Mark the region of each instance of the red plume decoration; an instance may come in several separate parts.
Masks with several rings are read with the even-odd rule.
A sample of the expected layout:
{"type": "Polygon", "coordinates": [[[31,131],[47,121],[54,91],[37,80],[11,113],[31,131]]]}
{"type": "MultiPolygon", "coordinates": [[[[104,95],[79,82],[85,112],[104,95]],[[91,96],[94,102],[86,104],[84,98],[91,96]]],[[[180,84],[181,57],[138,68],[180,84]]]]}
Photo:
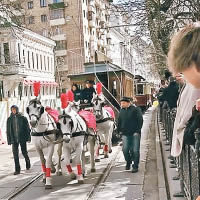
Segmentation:
{"type": "Polygon", "coordinates": [[[71,102],[75,101],[74,100],[74,95],[72,91],[70,90],[69,90],[66,92],[67,96],[67,100],[71,102]]]}
{"type": "Polygon", "coordinates": [[[39,95],[40,91],[40,85],[41,87],[40,82],[35,82],[33,83],[33,87],[34,95],[37,97],[39,95]]]}
{"type": "Polygon", "coordinates": [[[101,94],[102,92],[102,83],[98,82],[96,85],[96,90],[97,94],[101,94]]]}
{"type": "Polygon", "coordinates": [[[68,98],[66,93],[62,93],[60,99],[61,97],[61,105],[62,109],[65,109],[68,105],[68,98]]]}

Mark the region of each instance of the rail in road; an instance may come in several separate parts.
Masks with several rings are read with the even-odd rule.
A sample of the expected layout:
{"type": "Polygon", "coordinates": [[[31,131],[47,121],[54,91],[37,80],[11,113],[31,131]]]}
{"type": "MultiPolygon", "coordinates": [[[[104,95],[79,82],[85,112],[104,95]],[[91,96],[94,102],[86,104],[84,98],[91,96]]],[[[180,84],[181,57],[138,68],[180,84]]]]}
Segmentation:
{"type": "MultiPolygon", "coordinates": [[[[40,199],[44,198],[45,199],[53,199],[51,193],[54,192],[61,190],[65,190],[66,199],[68,199],[68,193],[71,193],[71,185],[75,190],[80,191],[82,187],[83,189],[84,187],[84,192],[85,193],[80,196],[76,198],[78,199],[82,199],[87,200],[93,199],[93,198],[95,194],[99,189],[99,185],[103,183],[109,175],[110,172],[115,162],[115,160],[117,156],[121,150],[121,146],[115,146],[114,148],[113,146],[113,151],[110,155],[110,158],[103,158],[103,154],[100,163],[96,163],[97,172],[93,173],[89,173],[85,178],[85,183],[81,185],[76,183],[76,181],[70,179],[70,178],[66,173],[62,176],[57,176],[53,174],[52,179],[53,185],[53,189],[51,190],[45,190],[44,185],[42,182],[42,178],[43,174],[38,172],[36,172],[34,176],[33,176],[27,181],[19,187],[16,189],[14,189],[8,193],[4,195],[4,196],[0,198],[6,200],[16,199],[14,200],[40,199]],[[67,191],[68,189],[69,187],[69,191],[67,191]],[[49,196],[48,198],[46,197],[49,196]]],[[[90,166],[89,162],[86,166],[89,172],[90,168],[90,166]]],[[[64,163],[62,163],[62,171],[64,171],[65,170],[64,163]]]]}

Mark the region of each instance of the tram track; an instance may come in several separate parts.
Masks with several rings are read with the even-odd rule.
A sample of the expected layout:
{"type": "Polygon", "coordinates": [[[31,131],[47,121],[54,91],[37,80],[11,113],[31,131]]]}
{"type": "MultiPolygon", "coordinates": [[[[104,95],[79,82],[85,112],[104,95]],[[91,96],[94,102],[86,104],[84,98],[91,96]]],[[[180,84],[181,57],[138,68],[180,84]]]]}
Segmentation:
{"type": "Polygon", "coordinates": [[[90,200],[94,199],[95,196],[97,192],[100,192],[98,191],[103,190],[102,184],[104,183],[109,176],[113,167],[115,164],[117,157],[118,156],[120,151],[121,151],[121,147],[119,145],[118,148],[110,162],[108,164],[106,168],[104,169],[97,182],[96,182],[88,193],[85,199],[83,200],[90,200]]]}
{"type": "MultiPolygon", "coordinates": [[[[89,190],[89,192],[87,192],[86,197],[85,196],[84,200],[89,200],[94,199],[95,195],[98,191],[103,190],[103,184],[109,176],[112,169],[115,164],[116,159],[119,154],[120,150],[121,152],[121,147],[119,146],[117,146],[117,148],[114,154],[111,159],[106,165],[106,166],[102,172],[98,179],[89,190]]],[[[38,172],[31,178],[30,176],[30,180],[25,182],[22,186],[19,187],[14,189],[8,193],[1,197],[1,200],[12,200],[16,198],[28,190],[38,181],[42,178],[43,174],[42,172],[38,172]]]]}
{"type": "Polygon", "coordinates": [[[1,199],[6,200],[10,200],[14,198],[25,191],[25,190],[35,183],[37,181],[42,178],[43,174],[44,173],[38,173],[32,178],[31,179],[31,180],[25,183],[20,187],[13,191],[12,191],[1,198],[1,199]]]}

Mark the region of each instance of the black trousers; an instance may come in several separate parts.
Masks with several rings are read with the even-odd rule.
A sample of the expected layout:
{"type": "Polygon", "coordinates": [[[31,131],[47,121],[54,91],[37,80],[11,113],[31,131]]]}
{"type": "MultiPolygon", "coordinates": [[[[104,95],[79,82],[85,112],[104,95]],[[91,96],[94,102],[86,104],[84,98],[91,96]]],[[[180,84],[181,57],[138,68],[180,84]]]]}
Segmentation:
{"type": "Polygon", "coordinates": [[[20,143],[16,143],[12,144],[12,149],[15,165],[15,171],[19,171],[21,170],[19,160],[19,144],[21,148],[21,151],[25,159],[26,163],[27,166],[30,162],[28,155],[26,142],[18,142],[20,143]]]}

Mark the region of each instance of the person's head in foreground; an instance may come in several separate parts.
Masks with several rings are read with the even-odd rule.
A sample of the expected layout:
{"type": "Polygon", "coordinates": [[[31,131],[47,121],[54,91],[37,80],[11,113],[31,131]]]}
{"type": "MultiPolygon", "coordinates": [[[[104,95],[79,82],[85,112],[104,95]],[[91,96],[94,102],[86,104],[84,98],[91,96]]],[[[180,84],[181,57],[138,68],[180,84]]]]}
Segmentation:
{"type": "Polygon", "coordinates": [[[200,88],[200,22],[196,22],[185,27],[172,37],[170,48],[168,55],[168,64],[169,68],[173,73],[174,74],[181,73],[184,75],[184,79],[185,79],[197,88],[200,88]]]}
{"type": "Polygon", "coordinates": [[[121,107],[124,108],[128,108],[129,107],[131,103],[131,99],[128,97],[121,97],[123,98],[119,101],[121,102],[121,107]]]}

